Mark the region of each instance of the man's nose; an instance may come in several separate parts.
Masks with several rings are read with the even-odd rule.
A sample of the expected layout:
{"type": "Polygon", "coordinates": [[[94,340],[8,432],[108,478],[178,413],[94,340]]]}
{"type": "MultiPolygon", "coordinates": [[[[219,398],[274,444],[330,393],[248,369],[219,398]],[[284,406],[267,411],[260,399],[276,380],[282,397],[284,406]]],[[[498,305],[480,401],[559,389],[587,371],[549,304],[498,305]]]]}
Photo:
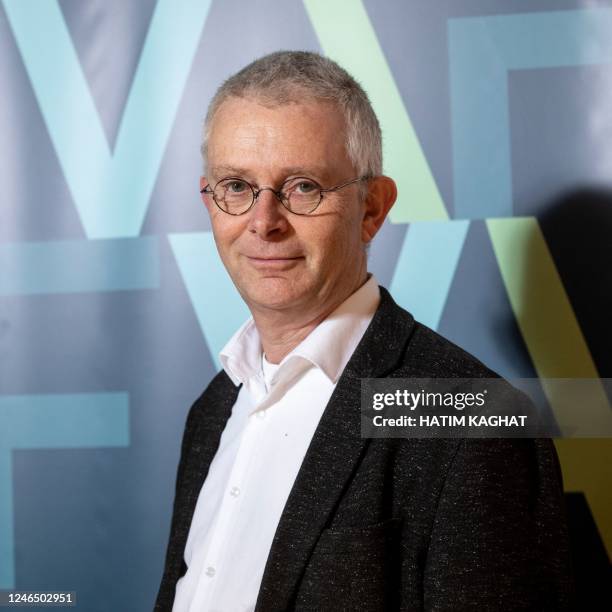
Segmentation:
{"type": "Polygon", "coordinates": [[[262,238],[269,238],[284,233],[287,229],[289,225],[286,215],[286,210],[273,189],[269,188],[263,188],[260,191],[252,208],[249,212],[249,231],[257,234],[262,238]]]}

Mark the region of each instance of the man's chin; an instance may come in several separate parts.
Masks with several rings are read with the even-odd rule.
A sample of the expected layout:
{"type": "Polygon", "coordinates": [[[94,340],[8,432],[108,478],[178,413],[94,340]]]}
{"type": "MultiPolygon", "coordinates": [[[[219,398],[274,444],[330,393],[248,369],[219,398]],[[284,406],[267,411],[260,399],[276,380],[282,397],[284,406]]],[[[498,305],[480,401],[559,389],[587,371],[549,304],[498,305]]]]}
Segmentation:
{"type": "Polygon", "coordinates": [[[291,286],[277,279],[266,279],[261,279],[258,283],[242,293],[243,298],[251,310],[254,308],[261,310],[285,310],[297,307],[305,301],[305,293],[304,288],[300,287],[291,286]]]}

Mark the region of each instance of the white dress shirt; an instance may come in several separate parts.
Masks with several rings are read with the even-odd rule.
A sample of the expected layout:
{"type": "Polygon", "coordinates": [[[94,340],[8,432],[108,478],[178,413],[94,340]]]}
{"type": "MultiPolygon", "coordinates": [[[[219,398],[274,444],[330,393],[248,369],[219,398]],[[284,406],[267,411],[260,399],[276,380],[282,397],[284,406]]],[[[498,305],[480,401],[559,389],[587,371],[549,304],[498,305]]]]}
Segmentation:
{"type": "Polygon", "coordinates": [[[173,612],[233,612],[254,610],[271,544],[288,497],[316,428],[339,378],[370,322],[380,300],[379,287],[372,275],[367,282],[344,302],[277,365],[268,363],[263,355],[259,335],[251,318],[235,334],[220,353],[222,365],[235,385],[242,385],[221,437],[220,444],[198,498],[184,553],[187,571],[177,584],[173,612]]]}

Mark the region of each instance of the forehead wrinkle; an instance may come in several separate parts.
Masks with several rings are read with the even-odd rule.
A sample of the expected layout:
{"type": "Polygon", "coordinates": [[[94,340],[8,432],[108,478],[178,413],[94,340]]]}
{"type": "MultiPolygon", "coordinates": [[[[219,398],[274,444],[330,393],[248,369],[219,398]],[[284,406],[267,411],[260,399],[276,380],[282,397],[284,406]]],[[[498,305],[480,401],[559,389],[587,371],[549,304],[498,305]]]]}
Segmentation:
{"type": "Polygon", "coordinates": [[[338,136],[344,129],[344,118],[338,116],[338,109],[330,109],[320,102],[300,103],[277,106],[268,109],[256,100],[229,99],[220,106],[212,123],[208,141],[209,147],[208,168],[216,179],[234,174],[252,182],[278,183],[292,176],[304,176],[314,179],[326,188],[353,177],[351,171],[345,167],[346,148],[343,139],[338,136]]]}

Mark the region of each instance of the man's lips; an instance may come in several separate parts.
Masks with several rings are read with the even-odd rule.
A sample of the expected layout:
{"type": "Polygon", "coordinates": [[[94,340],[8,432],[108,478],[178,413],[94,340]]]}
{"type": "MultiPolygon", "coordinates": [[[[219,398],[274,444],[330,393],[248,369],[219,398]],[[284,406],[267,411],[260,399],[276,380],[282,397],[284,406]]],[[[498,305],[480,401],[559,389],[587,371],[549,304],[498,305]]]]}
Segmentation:
{"type": "Polygon", "coordinates": [[[250,260],[265,261],[283,261],[288,260],[301,259],[303,256],[247,256],[250,260]]]}
{"type": "Polygon", "coordinates": [[[303,258],[303,256],[282,256],[278,255],[270,256],[247,256],[246,257],[253,266],[260,268],[277,268],[290,267],[303,258]]]}

